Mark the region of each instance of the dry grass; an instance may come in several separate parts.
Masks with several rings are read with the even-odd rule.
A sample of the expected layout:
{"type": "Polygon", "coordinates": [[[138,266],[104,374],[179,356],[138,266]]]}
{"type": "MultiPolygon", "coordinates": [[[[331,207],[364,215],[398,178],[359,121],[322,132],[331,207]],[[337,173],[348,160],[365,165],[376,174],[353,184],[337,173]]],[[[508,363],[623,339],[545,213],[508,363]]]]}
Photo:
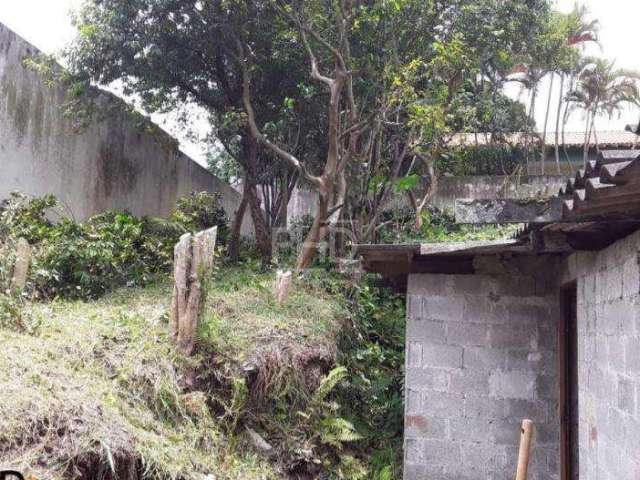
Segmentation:
{"type": "MultiPolygon", "coordinates": [[[[181,388],[180,372],[190,369],[203,359],[188,360],[179,356],[168,343],[166,322],[170,296],[170,285],[164,284],[144,289],[124,289],[95,302],[60,302],[27,305],[30,312],[42,324],[35,336],[0,328],[0,340],[4,349],[0,362],[0,467],[20,469],[41,478],[113,478],[114,470],[123,479],[131,471],[144,472],[143,478],[203,478],[252,480],[279,478],[272,465],[233,438],[226,438],[217,419],[210,415],[204,395],[196,393],[185,394],[181,388]]],[[[217,273],[211,285],[208,305],[203,317],[200,339],[208,355],[211,351],[235,364],[258,363],[276,352],[293,355],[281,362],[291,362],[298,352],[314,348],[323,355],[333,356],[343,310],[337,303],[309,286],[296,288],[284,306],[275,305],[270,290],[273,274],[258,275],[237,270],[225,270],[217,273]]],[[[280,373],[273,371],[263,382],[272,382],[280,373]]]]}

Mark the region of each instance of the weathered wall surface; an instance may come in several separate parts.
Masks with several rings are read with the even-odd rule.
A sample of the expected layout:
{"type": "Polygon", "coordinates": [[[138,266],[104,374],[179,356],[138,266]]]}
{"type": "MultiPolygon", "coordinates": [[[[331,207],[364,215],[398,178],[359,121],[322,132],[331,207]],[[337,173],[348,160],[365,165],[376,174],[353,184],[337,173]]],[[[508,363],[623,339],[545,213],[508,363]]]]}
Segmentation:
{"type": "MultiPolygon", "coordinates": [[[[93,122],[83,133],[73,133],[69,120],[63,116],[64,90],[61,86],[47,87],[39,75],[23,66],[23,58],[39,54],[36,49],[0,23],[0,198],[4,198],[12,191],[18,190],[32,195],[55,194],[76,219],[81,220],[107,209],[126,209],[137,215],[166,215],[174,206],[176,198],[194,191],[215,191],[221,193],[223,206],[231,217],[240,203],[240,194],[179,151],[175,142],[168,134],[156,128],[150,129],[140,125],[140,120],[115,105],[124,105],[122,101],[107,93],[102,94],[101,103],[111,113],[93,122]]],[[[249,222],[245,221],[244,234],[250,234],[249,222]]]]}
{"type": "Polygon", "coordinates": [[[415,274],[408,278],[405,449],[405,480],[506,480],[515,477],[521,420],[530,417],[536,425],[535,448],[529,476],[529,480],[558,479],[559,438],[557,356],[557,328],[558,308],[557,295],[543,282],[522,275],[447,275],[415,274]]]}
{"type": "Polygon", "coordinates": [[[579,462],[580,478],[604,480],[637,480],[640,476],[640,272],[639,267],[640,231],[597,253],[582,253],[570,256],[566,264],[563,282],[577,280],[578,304],[578,364],[579,402],[579,462]]]}
{"type": "Polygon", "coordinates": [[[444,177],[439,181],[436,195],[433,202],[436,207],[443,209],[452,209],[456,199],[464,198],[475,199],[518,198],[525,198],[536,197],[541,195],[546,197],[556,195],[561,187],[566,184],[567,177],[563,176],[543,175],[531,175],[518,178],[502,176],[478,176],[444,177]]]}
{"type": "MultiPolygon", "coordinates": [[[[518,179],[502,176],[482,176],[444,177],[439,180],[437,191],[432,203],[436,207],[445,210],[453,210],[456,199],[466,198],[473,199],[520,198],[534,198],[541,195],[547,197],[557,194],[561,187],[566,184],[567,177],[561,176],[533,176],[524,176],[518,179]]],[[[302,189],[297,189],[293,192],[288,208],[288,224],[306,215],[314,215],[317,208],[317,193],[302,189]]],[[[391,204],[390,208],[404,207],[410,205],[405,197],[399,194],[391,204]]]]}

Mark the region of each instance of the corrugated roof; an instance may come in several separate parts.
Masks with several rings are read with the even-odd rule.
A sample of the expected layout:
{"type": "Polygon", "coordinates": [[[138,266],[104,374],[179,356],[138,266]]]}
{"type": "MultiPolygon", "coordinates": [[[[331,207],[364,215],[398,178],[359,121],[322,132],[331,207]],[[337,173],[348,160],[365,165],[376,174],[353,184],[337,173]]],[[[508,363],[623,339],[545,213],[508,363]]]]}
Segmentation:
{"type": "MultiPolygon", "coordinates": [[[[633,148],[637,145],[640,149],[640,143],[636,134],[631,131],[602,131],[597,133],[598,144],[600,148],[612,148],[616,147],[633,148]]],[[[460,146],[485,145],[491,142],[491,134],[487,133],[460,133],[452,136],[449,145],[460,146]]],[[[583,147],[585,139],[585,131],[564,132],[564,142],[560,138],[560,143],[570,147],[583,147]]],[[[528,136],[523,132],[515,132],[504,135],[506,143],[513,145],[524,145],[528,136]]],[[[546,138],[546,145],[550,147],[555,145],[555,132],[548,132],[546,138]]],[[[535,144],[541,142],[540,135],[530,135],[529,142],[535,144]]],[[[594,135],[592,135],[590,141],[590,146],[595,147],[596,143],[594,135]]]]}
{"type": "Polygon", "coordinates": [[[563,209],[562,220],[567,221],[627,219],[640,219],[640,151],[630,150],[613,150],[601,152],[597,160],[589,162],[586,169],[579,170],[573,179],[568,180],[567,185],[561,189],[559,196],[565,199],[563,209]]]}

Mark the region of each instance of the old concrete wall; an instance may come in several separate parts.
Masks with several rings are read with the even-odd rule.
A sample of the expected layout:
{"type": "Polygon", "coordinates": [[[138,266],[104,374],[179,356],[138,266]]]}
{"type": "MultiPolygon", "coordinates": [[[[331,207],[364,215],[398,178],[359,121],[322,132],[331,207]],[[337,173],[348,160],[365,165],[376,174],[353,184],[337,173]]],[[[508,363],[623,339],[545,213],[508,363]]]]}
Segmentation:
{"type": "MultiPolygon", "coordinates": [[[[221,192],[223,206],[230,217],[237,209],[242,196],[178,150],[175,140],[158,128],[126,112],[122,101],[107,93],[101,94],[99,115],[83,133],[74,133],[69,120],[63,114],[66,93],[61,85],[46,86],[39,75],[23,66],[23,59],[40,52],[0,23],[0,177],[0,198],[4,198],[12,191],[18,190],[33,195],[54,194],[76,219],[81,220],[107,209],[128,210],[137,215],[166,215],[173,209],[176,198],[194,191],[221,192]]],[[[250,235],[251,229],[247,218],[243,231],[250,235]]]]}
{"type": "Polygon", "coordinates": [[[579,403],[579,462],[580,478],[603,480],[637,480],[640,476],[640,272],[639,267],[640,231],[599,252],[575,254],[567,260],[562,282],[577,280],[578,304],[578,365],[579,403]]]}
{"type": "Polygon", "coordinates": [[[557,319],[559,314],[557,296],[545,281],[538,281],[530,276],[510,274],[484,275],[447,275],[415,274],[409,276],[407,318],[405,461],[405,480],[452,480],[507,480],[515,477],[521,420],[530,417],[536,424],[535,446],[529,480],[558,479],[559,436],[557,358],[557,319]]]}
{"type": "MultiPolygon", "coordinates": [[[[546,197],[557,194],[561,187],[566,184],[567,177],[550,175],[542,176],[531,175],[518,178],[499,176],[480,176],[444,177],[439,180],[437,192],[432,202],[434,206],[444,210],[453,210],[456,199],[466,198],[475,199],[520,198],[534,198],[542,195],[546,197]]],[[[292,194],[288,209],[288,224],[306,215],[314,215],[317,208],[317,196],[315,192],[297,188],[292,194]]],[[[410,205],[405,195],[396,195],[394,201],[390,202],[389,209],[400,208],[410,205]]]]}
{"type": "Polygon", "coordinates": [[[548,197],[557,194],[561,187],[566,184],[567,177],[551,175],[531,175],[521,177],[487,176],[444,177],[439,181],[437,191],[433,201],[434,205],[442,209],[453,209],[456,199],[466,198],[473,199],[520,198],[528,198],[540,196],[548,197]]]}

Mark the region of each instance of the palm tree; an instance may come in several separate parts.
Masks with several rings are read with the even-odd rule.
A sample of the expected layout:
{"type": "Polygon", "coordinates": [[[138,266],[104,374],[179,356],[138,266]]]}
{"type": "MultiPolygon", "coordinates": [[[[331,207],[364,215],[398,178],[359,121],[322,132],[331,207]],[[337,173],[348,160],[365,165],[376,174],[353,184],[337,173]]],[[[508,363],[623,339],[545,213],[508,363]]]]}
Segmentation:
{"type": "Polygon", "coordinates": [[[558,173],[561,173],[560,162],[560,119],[563,118],[562,129],[562,142],[568,162],[569,160],[564,139],[565,130],[569,112],[569,105],[565,97],[565,79],[568,79],[568,91],[573,90],[575,83],[575,77],[580,68],[581,58],[584,47],[587,42],[598,42],[599,20],[587,20],[588,12],[586,6],[580,6],[576,3],[572,11],[563,17],[567,38],[568,53],[560,64],[558,70],[560,78],[559,99],[556,115],[555,136],[554,142],[555,158],[558,173]],[[562,114],[562,108],[564,104],[565,108],[564,116],[562,114]]]}
{"type": "MultiPolygon", "coordinates": [[[[598,58],[588,58],[585,66],[579,73],[576,87],[568,93],[567,100],[575,106],[585,111],[585,138],[583,156],[583,161],[585,169],[587,163],[591,133],[595,130],[595,120],[598,115],[606,115],[611,119],[615,113],[619,113],[625,104],[639,104],[640,92],[637,82],[640,78],[640,74],[627,70],[615,69],[614,61],[598,58]]],[[[596,149],[600,148],[596,136],[596,149]]]]}

